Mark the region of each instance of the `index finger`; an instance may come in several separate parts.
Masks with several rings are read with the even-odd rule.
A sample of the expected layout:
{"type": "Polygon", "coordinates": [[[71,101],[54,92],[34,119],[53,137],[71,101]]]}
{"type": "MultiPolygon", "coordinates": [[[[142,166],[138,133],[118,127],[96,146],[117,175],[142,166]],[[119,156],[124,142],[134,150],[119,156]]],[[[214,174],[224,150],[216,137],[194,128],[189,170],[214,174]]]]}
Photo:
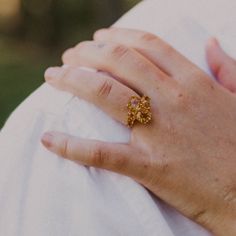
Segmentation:
{"type": "Polygon", "coordinates": [[[144,153],[143,155],[128,144],[122,143],[111,143],[103,142],[95,140],[86,140],[82,139],[62,133],[56,132],[48,132],[43,135],[41,142],[50,151],[56,154],[61,157],[79,164],[101,168],[105,169],[128,176],[138,179],[142,179],[146,175],[148,174],[147,170],[147,166],[150,166],[148,158],[144,158],[144,153]]]}

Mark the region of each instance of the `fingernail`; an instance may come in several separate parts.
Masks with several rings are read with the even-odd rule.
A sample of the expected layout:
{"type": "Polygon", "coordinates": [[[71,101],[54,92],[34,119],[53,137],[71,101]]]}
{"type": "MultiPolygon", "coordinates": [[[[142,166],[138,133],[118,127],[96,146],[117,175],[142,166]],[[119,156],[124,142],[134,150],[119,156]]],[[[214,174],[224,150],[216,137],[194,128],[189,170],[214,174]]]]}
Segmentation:
{"type": "Polygon", "coordinates": [[[56,79],[60,77],[60,76],[63,72],[63,68],[59,67],[50,67],[52,68],[48,68],[45,73],[45,79],[47,80],[56,79]]]}
{"type": "Polygon", "coordinates": [[[52,133],[45,133],[42,138],[41,140],[44,146],[48,148],[51,148],[53,146],[53,142],[54,136],[52,133]]]}

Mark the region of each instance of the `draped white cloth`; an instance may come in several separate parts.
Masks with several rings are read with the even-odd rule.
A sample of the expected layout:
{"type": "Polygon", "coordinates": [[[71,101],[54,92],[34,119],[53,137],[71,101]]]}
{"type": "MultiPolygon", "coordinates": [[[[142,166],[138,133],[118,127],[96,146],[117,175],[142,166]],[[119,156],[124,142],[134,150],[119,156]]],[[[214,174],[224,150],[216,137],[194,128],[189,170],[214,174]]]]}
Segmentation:
{"type": "MultiPolygon", "coordinates": [[[[144,188],[130,178],[118,175],[107,171],[81,166],[60,158],[44,149],[40,143],[40,139],[44,131],[51,130],[63,131],[84,138],[89,138],[113,142],[128,141],[130,133],[128,129],[110,118],[100,110],[88,103],[67,93],[58,91],[49,86],[44,84],[16,109],[7,122],[0,134],[0,236],[108,236],[112,235],[117,236],[158,236],[204,236],[211,235],[199,226],[187,219],[179,213],[153,196],[144,188]]],[[[236,0],[146,0],[140,4],[123,17],[116,25],[122,27],[142,29],[159,35],[208,73],[204,49],[205,43],[210,36],[215,35],[221,42],[225,50],[233,56],[236,56],[236,48],[235,44],[236,34],[236,0]]]]}

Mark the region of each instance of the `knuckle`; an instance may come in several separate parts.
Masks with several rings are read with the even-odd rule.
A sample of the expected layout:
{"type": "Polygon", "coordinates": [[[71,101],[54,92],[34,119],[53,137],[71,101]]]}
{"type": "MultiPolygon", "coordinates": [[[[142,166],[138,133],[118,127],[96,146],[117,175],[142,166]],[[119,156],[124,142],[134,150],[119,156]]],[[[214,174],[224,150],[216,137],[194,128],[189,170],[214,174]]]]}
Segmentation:
{"type": "Polygon", "coordinates": [[[118,156],[117,154],[116,157],[112,159],[111,160],[111,168],[114,169],[119,170],[123,170],[127,165],[127,160],[124,156],[120,155],[118,156]]]}
{"type": "Polygon", "coordinates": [[[187,71],[186,75],[184,77],[184,82],[186,85],[190,85],[191,87],[191,85],[195,86],[202,83],[203,81],[204,83],[205,77],[201,71],[197,68],[192,68],[188,71],[187,71]]]}
{"type": "Polygon", "coordinates": [[[135,58],[135,56],[133,60],[135,66],[137,70],[143,72],[143,73],[148,72],[146,73],[150,72],[150,63],[149,65],[146,61],[139,58],[135,58]]]}
{"type": "Polygon", "coordinates": [[[112,90],[113,86],[113,83],[111,81],[105,80],[106,81],[102,81],[100,85],[98,87],[97,91],[97,95],[98,97],[107,98],[110,94],[112,90]]]}
{"type": "Polygon", "coordinates": [[[108,161],[109,155],[109,154],[103,146],[104,145],[98,144],[97,144],[91,152],[91,162],[93,166],[100,167],[106,166],[108,161]]]}
{"type": "Polygon", "coordinates": [[[69,140],[67,139],[63,139],[60,151],[60,155],[66,158],[70,157],[69,156],[69,140]]]}
{"type": "Polygon", "coordinates": [[[208,218],[208,213],[206,209],[201,209],[199,210],[198,210],[194,212],[190,215],[190,218],[194,221],[200,224],[205,224],[208,218]]]}
{"type": "Polygon", "coordinates": [[[140,38],[142,42],[148,42],[157,40],[157,36],[153,35],[155,34],[147,33],[143,33],[140,38]]]}
{"type": "Polygon", "coordinates": [[[163,45],[162,50],[162,54],[166,56],[164,57],[168,57],[171,58],[173,53],[174,53],[174,50],[172,46],[168,44],[164,44],[166,45],[163,45]]]}
{"type": "Polygon", "coordinates": [[[235,205],[236,201],[236,187],[232,186],[234,187],[228,187],[224,192],[223,196],[223,200],[228,204],[234,203],[235,205]]]}
{"type": "Polygon", "coordinates": [[[214,81],[212,80],[207,76],[201,72],[197,71],[196,71],[189,75],[189,77],[185,80],[185,84],[188,90],[193,94],[198,93],[200,89],[200,91],[210,92],[208,91],[210,90],[214,90],[215,86],[214,81]]]}
{"type": "Polygon", "coordinates": [[[69,80],[74,80],[72,79],[76,78],[75,70],[71,67],[67,67],[69,68],[64,69],[64,71],[61,78],[61,83],[66,87],[68,83],[69,80]]]}
{"type": "Polygon", "coordinates": [[[149,186],[154,186],[164,184],[166,178],[170,170],[170,164],[165,154],[163,154],[159,159],[154,158],[154,161],[150,161],[150,164],[146,166],[147,172],[146,178],[149,186]],[[154,169],[154,173],[153,171],[154,169]]]}
{"type": "Polygon", "coordinates": [[[188,85],[190,89],[195,90],[197,86],[198,87],[204,85],[205,81],[203,80],[201,76],[195,75],[194,77],[190,77],[189,81],[187,82],[187,86],[188,85]]]}
{"type": "Polygon", "coordinates": [[[155,49],[155,47],[159,48],[159,50],[158,50],[161,56],[163,55],[167,57],[167,56],[170,57],[175,51],[173,47],[169,44],[164,42],[157,36],[153,34],[149,33],[143,33],[140,37],[140,41],[144,43],[151,43],[155,49]]]}
{"type": "Polygon", "coordinates": [[[122,45],[115,45],[117,46],[112,46],[110,50],[111,57],[116,59],[120,59],[124,57],[129,54],[129,49],[126,47],[122,45]]]}

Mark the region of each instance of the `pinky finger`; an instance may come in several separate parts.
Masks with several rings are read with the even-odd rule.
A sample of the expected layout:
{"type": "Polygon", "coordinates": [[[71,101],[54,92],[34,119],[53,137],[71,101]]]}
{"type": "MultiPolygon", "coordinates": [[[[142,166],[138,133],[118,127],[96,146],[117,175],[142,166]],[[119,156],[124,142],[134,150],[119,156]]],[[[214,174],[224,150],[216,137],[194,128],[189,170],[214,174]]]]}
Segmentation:
{"type": "Polygon", "coordinates": [[[145,167],[146,166],[139,157],[140,155],[137,151],[135,155],[135,152],[131,146],[127,144],[111,143],[102,142],[93,140],[87,140],[81,139],[61,133],[55,132],[44,133],[44,135],[42,138],[42,142],[45,147],[50,151],[66,159],[79,163],[83,165],[96,167],[109,170],[118,173],[135,178],[138,176],[139,178],[146,174],[145,167]]]}

